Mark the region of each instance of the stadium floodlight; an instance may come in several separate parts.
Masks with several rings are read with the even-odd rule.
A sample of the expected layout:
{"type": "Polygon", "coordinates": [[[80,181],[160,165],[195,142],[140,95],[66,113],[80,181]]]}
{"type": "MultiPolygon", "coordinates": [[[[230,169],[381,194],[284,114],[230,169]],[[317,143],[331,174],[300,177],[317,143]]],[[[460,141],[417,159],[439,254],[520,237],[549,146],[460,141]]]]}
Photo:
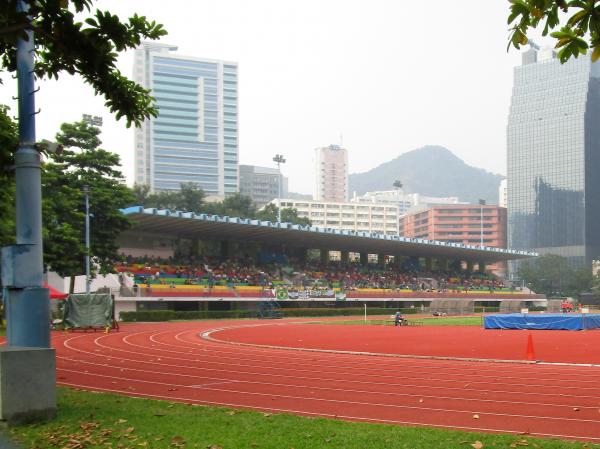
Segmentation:
{"type": "Polygon", "coordinates": [[[273,161],[277,164],[278,170],[278,200],[277,204],[278,210],[277,220],[279,224],[281,221],[281,198],[282,190],[281,185],[282,187],[281,163],[282,164],[286,162],[286,160],[283,155],[277,154],[273,157],[273,161]]]}
{"type": "Polygon", "coordinates": [[[103,121],[102,117],[98,116],[93,116],[89,114],[83,114],[82,119],[84,122],[92,126],[98,127],[102,127],[103,123],[103,121]]]}

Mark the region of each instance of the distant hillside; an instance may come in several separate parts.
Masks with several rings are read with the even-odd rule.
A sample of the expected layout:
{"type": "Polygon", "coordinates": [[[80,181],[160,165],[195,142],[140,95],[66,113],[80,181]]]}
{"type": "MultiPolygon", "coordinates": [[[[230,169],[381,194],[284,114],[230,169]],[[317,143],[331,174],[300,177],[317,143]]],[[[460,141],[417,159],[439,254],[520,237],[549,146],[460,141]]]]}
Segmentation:
{"type": "Polygon", "coordinates": [[[491,173],[479,168],[473,167],[468,165],[446,148],[438,146],[427,146],[405,153],[394,159],[378,166],[367,172],[349,175],[349,191],[351,196],[355,190],[359,195],[369,191],[393,189],[393,181],[400,180],[403,184],[406,193],[419,193],[424,195],[445,197],[450,196],[457,196],[460,200],[475,203],[480,199],[484,199],[490,204],[498,204],[498,187],[503,176],[491,173]]]}

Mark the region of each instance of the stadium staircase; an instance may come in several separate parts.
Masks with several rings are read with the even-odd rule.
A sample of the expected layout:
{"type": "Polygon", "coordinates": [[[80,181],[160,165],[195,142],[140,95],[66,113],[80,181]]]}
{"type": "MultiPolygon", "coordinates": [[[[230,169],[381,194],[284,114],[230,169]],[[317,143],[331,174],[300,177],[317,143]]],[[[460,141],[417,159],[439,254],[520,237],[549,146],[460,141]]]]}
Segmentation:
{"type": "Polygon", "coordinates": [[[281,311],[280,305],[276,302],[272,301],[264,301],[259,303],[259,307],[258,316],[259,319],[278,319],[283,318],[283,314],[281,311]]]}

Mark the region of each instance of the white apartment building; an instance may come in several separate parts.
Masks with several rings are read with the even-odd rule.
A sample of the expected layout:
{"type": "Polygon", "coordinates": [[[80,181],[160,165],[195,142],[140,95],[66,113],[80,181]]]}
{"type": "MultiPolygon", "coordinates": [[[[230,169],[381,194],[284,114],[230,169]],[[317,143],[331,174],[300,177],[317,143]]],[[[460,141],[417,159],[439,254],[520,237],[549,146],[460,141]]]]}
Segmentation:
{"type": "Polygon", "coordinates": [[[329,145],[328,147],[315,148],[315,167],[316,189],[315,199],[319,201],[341,202],[348,200],[348,157],[347,150],[337,145],[329,145]]]}
{"type": "Polygon", "coordinates": [[[396,205],[398,208],[398,214],[401,215],[417,210],[430,208],[435,205],[458,204],[468,204],[464,202],[460,202],[458,197],[434,197],[422,195],[418,193],[405,193],[400,189],[395,190],[366,192],[364,195],[357,196],[356,193],[351,200],[352,202],[363,203],[383,204],[396,205]]]}
{"type": "Polygon", "coordinates": [[[507,200],[508,182],[506,178],[501,181],[499,188],[499,206],[502,207],[507,208],[507,200]]]}
{"type": "MultiPolygon", "coordinates": [[[[351,202],[336,202],[282,199],[282,208],[293,208],[297,210],[299,216],[309,218],[314,226],[343,230],[362,231],[381,234],[398,235],[398,207],[394,205],[374,204],[366,204],[351,202]]],[[[272,204],[277,204],[277,200],[273,200],[272,204]]]]}

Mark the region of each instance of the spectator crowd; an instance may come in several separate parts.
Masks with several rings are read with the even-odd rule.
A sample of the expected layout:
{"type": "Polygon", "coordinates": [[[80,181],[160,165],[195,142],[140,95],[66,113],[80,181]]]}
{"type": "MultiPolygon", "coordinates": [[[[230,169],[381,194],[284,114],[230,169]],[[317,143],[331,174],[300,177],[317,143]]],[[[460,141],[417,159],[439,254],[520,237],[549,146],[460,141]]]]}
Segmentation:
{"type": "Polygon", "coordinates": [[[193,263],[180,263],[172,259],[159,259],[150,257],[136,258],[128,256],[116,267],[119,272],[132,274],[137,284],[150,286],[157,284],[168,285],[174,287],[178,285],[197,285],[205,287],[224,286],[234,288],[238,286],[252,286],[270,288],[283,286],[298,289],[320,288],[339,289],[345,291],[360,289],[382,289],[438,292],[480,290],[492,291],[511,289],[503,280],[486,273],[459,271],[406,270],[395,264],[367,264],[334,262],[324,263],[315,262],[303,263],[287,259],[283,262],[273,261],[261,264],[247,256],[224,259],[213,257],[204,257],[193,263]]]}

